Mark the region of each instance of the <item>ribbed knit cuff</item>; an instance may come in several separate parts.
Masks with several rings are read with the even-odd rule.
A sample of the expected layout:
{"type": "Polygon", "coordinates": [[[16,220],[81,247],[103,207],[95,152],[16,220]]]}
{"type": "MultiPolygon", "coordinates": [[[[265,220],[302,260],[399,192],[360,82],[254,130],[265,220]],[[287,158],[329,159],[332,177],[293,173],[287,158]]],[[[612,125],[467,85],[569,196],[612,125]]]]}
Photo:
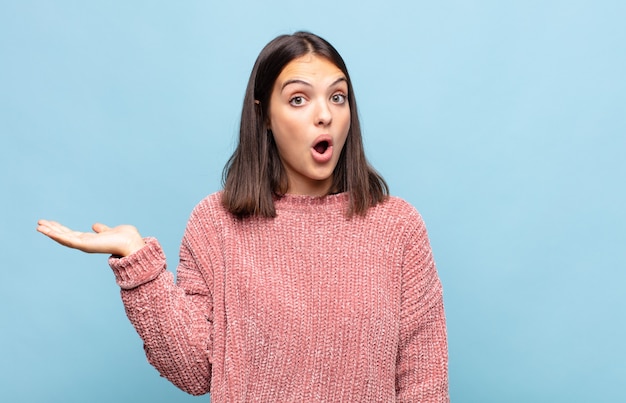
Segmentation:
{"type": "Polygon", "coordinates": [[[166,259],[162,249],[159,243],[155,238],[148,237],[144,239],[146,244],[143,248],[128,256],[122,258],[111,256],[108,262],[113,271],[118,285],[123,289],[132,289],[155,279],[159,274],[165,270],[166,264],[166,259]]]}

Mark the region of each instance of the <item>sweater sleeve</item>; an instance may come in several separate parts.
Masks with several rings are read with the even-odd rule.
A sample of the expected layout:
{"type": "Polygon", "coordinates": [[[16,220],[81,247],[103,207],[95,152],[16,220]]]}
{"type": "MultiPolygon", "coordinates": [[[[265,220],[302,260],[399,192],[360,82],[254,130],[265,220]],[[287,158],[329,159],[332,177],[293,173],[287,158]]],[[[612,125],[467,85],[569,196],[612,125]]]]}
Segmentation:
{"type": "Polygon", "coordinates": [[[443,302],[442,287],[436,269],[425,225],[418,213],[417,221],[404,252],[402,283],[400,337],[396,371],[396,388],[399,402],[449,402],[448,381],[448,358],[446,328],[443,302]]]}
{"type": "Polygon", "coordinates": [[[195,246],[205,240],[191,216],[180,250],[180,261],[177,270],[177,284],[174,283],[173,274],[166,270],[166,261],[161,247],[155,238],[146,238],[146,246],[132,255],[119,259],[111,256],[109,263],[121,288],[121,296],[128,317],[143,341],[147,359],[160,373],[178,387],[188,393],[195,395],[208,393],[210,389],[211,377],[212,327],[212,301],[210,288],[212,281],[211,271],[198,256],[195,246]]]}

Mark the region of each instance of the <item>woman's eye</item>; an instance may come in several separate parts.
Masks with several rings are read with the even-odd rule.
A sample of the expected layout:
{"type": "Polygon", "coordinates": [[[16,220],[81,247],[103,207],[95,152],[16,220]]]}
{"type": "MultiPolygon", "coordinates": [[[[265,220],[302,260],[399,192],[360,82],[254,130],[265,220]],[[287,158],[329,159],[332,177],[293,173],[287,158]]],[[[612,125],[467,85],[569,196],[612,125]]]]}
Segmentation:
{"type": "Polygon", "coordinates": [[[332,102],[337,104],[341,104],[345,103],[347,99],[346,95],[342,94],[334,94],[331,98],[332,102]]]}
{"type": "Polygon", "coordinates": [[[292,98],[291,98],[289,102],[291,105],[295,106],[299,106],[303,104],[304,102],[304,98],[301,96],[296,96],[292,98]]]}

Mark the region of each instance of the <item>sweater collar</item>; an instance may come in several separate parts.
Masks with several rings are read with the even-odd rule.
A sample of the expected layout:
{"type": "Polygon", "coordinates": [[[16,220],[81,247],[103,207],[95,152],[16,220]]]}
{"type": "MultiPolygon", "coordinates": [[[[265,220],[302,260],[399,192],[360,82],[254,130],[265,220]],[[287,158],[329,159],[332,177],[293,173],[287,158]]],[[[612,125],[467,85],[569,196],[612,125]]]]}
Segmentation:
{"type": "Polygon", "coordinates": [[[328,209],[345,209],[346,206],[349,199],[349,193],[345,192],[341,193],[323,196],[312,196],[287,194],[279,197],[275,197],[274,201],[276,210],[297,210],[304,211],[323,208],[328,209]]]}

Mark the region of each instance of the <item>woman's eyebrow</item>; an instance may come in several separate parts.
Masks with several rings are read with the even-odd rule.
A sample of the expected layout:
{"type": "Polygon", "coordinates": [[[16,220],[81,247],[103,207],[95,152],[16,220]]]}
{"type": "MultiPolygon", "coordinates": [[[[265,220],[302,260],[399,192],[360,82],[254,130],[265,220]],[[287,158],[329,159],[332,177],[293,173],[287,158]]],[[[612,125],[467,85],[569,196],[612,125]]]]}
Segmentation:
{"type": "MultiPolygon", "coordinates": [[[[312,87],[312,84],[304,80],[300,79],[291,79],[284,82],[281,88],[281,92],[287,86],[291,84],[302,84],[307,86],[312,87]]],[[[343,77],[340,77],[336,80],[330,85],[328,86],[330,87],[334,86],[341,82],[347,82],[347,81],[346,77],[341,76],[343,77]]]]}

